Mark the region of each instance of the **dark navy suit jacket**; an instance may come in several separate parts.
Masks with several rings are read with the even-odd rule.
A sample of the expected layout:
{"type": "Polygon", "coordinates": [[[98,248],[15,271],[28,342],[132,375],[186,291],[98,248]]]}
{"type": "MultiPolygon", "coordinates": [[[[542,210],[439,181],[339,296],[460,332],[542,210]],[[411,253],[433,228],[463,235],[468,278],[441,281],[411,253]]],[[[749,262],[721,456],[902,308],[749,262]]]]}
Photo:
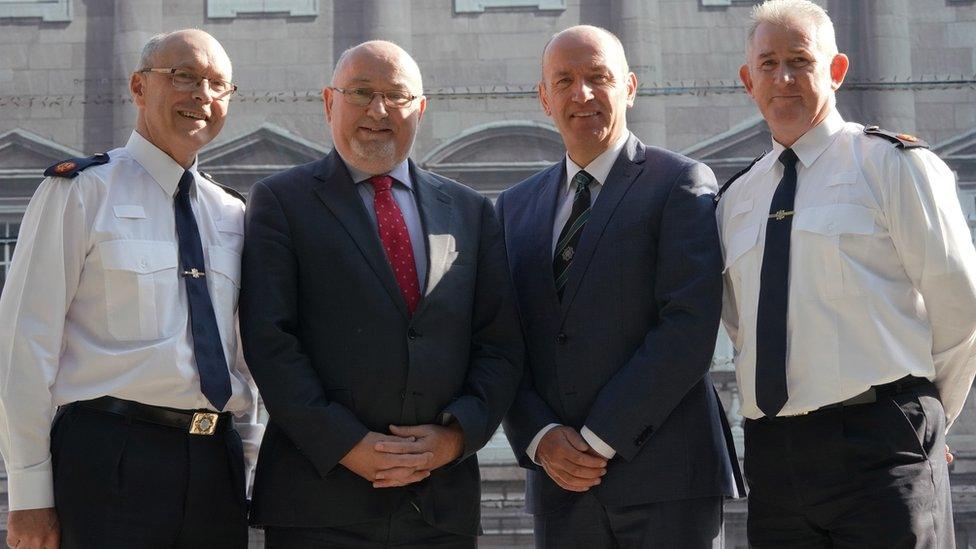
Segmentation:
{"type": "Polygon", "coordinates": [[[722,289],[722,261],[712,199],[717,188],[713,172],[703,164],[662,149],[646,147],[632,134],[605,181],[579,241],[561,304],[554,288],[551,245],[558,187],[566,181],[564,160],[505,191],[495,204],[503,229],[526,341],[525,373],[516,401],[504,420],[505,431],[521,464],[528,469],[526,502],[530,513],[545,513],[566,506],[577,494],[561,489],[524,453],[532,438],[550,422],[581,428],[586,425],[618,452],[601,484],[591,490],[605,506],[622,506],[699,497],[731,495],[741,482],[724,412],[708,374],[720,318],[722,289]]]}
{"type": "Polygon", "coordinates": [[[244,353],[270,415],[257,465],[250,521],[257,525],[309,527],[336,526],[385,518],[410,496],[428,522],[445,531],[473,535],[479,531],[479,467],[474,453],[490,439],[515,395],[521,374],[522,342],[500,229],[489,200],[467,187],[410,165],[424,235],[428,261],[427,287],[415,313],[410,317],[375,227],[343,162],[334,151],[322,160],[293,168],[254,184],[246,213],[240,314],[244,353]],[[379,489],[337,463],[369,430],[388,433],[388,426],[440,423],[447,413],[459,422],[464,434],[464,455],[457,462],[433,471],[429,478],[406,487],[379,489]]]}

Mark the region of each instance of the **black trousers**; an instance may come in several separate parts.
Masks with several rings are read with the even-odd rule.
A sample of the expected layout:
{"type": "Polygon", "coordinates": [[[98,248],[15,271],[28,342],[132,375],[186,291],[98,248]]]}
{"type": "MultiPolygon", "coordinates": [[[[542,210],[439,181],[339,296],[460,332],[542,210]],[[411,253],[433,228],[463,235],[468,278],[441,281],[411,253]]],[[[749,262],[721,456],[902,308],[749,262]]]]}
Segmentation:
{"type": "Polygon", "coordinates": [[[248,545],[242,444],[235,430],[230,430],[210,436],[191,435],[182,430],[130,420],[118,415],[71,406],[53,424],[51,442],[54,473],[55,506],[61,523],[61,549],[120,549],[189,548],[242,549],[248,545]]]}
{"type": "Polygon", "coordinates": [[[661,502],[625,507],[608,507],[601,504],[590,492],[578,498],[567,508],[535,516],[535,548],[543,549],[710,549],[721,530],[723,498],[719,496],[661,502]]]}
{"type": "Polygon", "coordinates": [[[928,384],[893,395],[879,395],[877,402],[819,411],[803,416],[745,421],[745,473],[750,488],[747,525],[749,542],[754,548],[886,548],[955,548],[947,465],[944,458],[946,417],[935,387],[928,384]]]}
{"type": "Polygon", "coordinates": [[[426,522],[415,505],[405,496],[398,508],[389,516],[382,519],[362,523],[332,527],[265,527],[265,549],[384,549],[388,548],[407,549],[473,549],[477,546],[476,537],[460,535],[439,530],[426,522]]]}

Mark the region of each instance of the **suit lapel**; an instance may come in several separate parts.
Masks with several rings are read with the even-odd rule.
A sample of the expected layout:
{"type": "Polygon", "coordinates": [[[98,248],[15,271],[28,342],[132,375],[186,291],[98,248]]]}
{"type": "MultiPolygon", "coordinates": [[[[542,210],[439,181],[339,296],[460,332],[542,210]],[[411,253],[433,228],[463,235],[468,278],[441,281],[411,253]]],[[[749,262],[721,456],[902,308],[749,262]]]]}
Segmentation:
{"type": "Polygon", "coordinates": [[[324,204],[339,221],[360,249],[365,259],[377,276],[402,314],[407,317],[406,307],[381,243],[376,229],[369,217],[354,183],[337,153],[333,150],[320,164],[315,174],[314,192],[324,204]]]}
{"type": "Polygon", "coordinates": [[[592,258],[597,245],[609,221],[620,202],[643,169],[644,155],[644,146],[632,133],[611,169],[596,201],[592,206],[590,216],[583,230],[580,241],[571,265],[562,302],[562,319],[566,315],[592,258]]]}
{"type": "Polygon", "coordinates": [[[560,187],[566,178],[565,159],[548,169],[542,176],[533,214],[529,221],[534,224],[526,256],[530,258],[533,266],[529,271],[532,276],[539,276],[538,284],[532,286],[541,288],[545,295],[546,302],[552,307],[552,312],[557,313],[559,306],[559,299],[556,291],[553,270],[552,251],[555,214],[560,187]]]}
{"type": "Polygon", "coordinates": [[[410,160],[410,170],[422,223],[424,234],[417,237],[426,238],[426,247],[429,259],[424,294],[414,315],[422,314],[429,300],[427,299],[450,268],[457,255],[456,244],[454,236],[452,199],[442,188],[442,183],[428,172],[419,169],[410,160]]]}

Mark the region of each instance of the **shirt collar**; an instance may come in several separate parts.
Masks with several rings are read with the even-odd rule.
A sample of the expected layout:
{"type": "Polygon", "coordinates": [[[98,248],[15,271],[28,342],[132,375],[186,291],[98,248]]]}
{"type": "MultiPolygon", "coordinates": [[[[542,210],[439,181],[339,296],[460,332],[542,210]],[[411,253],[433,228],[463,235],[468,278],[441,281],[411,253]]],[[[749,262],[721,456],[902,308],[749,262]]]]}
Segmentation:
{"type": "Polygon", "coordinates": [[[601,185],[604,184],[617,158],[624,147],[630,135],[629,131],[624,130],[619,139],[608,149],[596,157],[586,167],[581,167],[571,160],[567,152],[565,161],[567,177],[565,181],[567,188],[577,173],[584,169],[594,178],[594,182],[601,185]]]}
{"type": "MultiPolygon", "coordinates": [[[[133,130],[125,147],[126,151],[138,162],[169,196],[175,196],[179,182],[183,175],[184,168],[164,152],[137,132],[133,130]]],[[[194,162],[188,169],[196,176],[198,159],[194,157],[194,162]]]]}
{"type": "Polygon", "coordinates": [[[412,191],[412,183],[410,177],[408,161],[406,159],[384,174],[370,174],[357,169],[343,160],[353,180],[356,184],[362,183],[375,175],[388,175],[398,182],[404,185],[412,191]]]}
{"type": "MultiPolygon", "coordinates": [[[[836,109],[832,109],[830,113],[822,122],[802,135],[791,147],[804,167],[807,168],[812,165],[834,140],[845,125],[843,118],[836,109]]],[[[761,160],[758,166],[760,173],[765,173],[777,163],[780,155],[786,148],[773,138],[772,143],[772,151],[761,160]]]]}

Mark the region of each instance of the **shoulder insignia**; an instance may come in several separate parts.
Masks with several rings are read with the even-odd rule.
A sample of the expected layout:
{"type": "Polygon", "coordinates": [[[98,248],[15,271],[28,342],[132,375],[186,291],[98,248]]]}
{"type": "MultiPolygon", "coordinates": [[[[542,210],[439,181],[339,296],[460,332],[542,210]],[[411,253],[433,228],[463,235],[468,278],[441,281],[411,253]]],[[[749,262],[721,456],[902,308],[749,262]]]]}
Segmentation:
{"type": "Polygon", "coordinates": [[[721,188],[715,196],[714,201],[716,205],[723,195],[735,180],[736,180],[747,172],[761,159],[770,151],[765,151],[758,156],[745,168],[733,175],[721,188]]]}
{"type": "Polygon", "coordinates": [[[905,133],[897,133],[882,129],[875,125],[864,127],[864,134],[880,137],[885,139],[904,149],[921,148],[929,148],[928,143],[915,136],[905,133]]]}
{"type": "Polygon", "coordinates": [[[228,194],[238,199],[246,204],[246,199],[242,193],[231,187],[217,182],[211,174],[198,170],[199,174],[214,184],[228,194]]]}
{"type": "Polygon", "coordinates": [[[109,156],[106,152],[89,157],[73,158],[59,162],[47,168],[44,172],[44,176],[49,177],[53,177],[74,178],[82,171],[92,166],[105,164],[109,162],[109,156]]]}

